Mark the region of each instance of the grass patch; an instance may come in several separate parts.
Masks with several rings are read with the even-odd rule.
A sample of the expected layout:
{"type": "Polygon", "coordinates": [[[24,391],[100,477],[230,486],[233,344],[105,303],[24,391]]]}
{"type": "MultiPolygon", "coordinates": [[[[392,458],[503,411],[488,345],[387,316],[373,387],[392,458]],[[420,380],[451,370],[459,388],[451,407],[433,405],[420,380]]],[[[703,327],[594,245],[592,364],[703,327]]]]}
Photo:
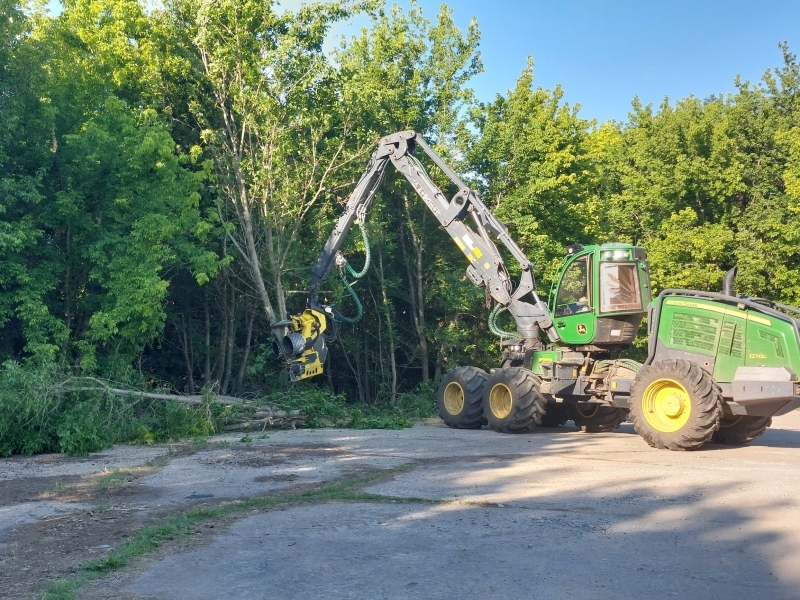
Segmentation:
{"type": "MultiPolygon", "coordinates": [[[[411,470],[413,465],[408,464],[331,484],[315,490],[258,497],[189,509],[154,526],[146,527],[114,549],[104,558],[87,562],[81,565],[75,575],[51,583],[46,592],[39,596],[39,600],[75,600],[75,591],[86,583],[129,565],[132,559],[149,554],[164,544],[191,534],[195,526],[204,521],[230,516],[253,509],[269,510],[294,505],[329,502],[414,503],[438,504],[442,501],[411,497],[394,497],[364,492],[358,489],[382,478],[411,470]]],[[[105,476],[110,482],[119,480],[115,471],[105,476]]]]}
{"type": "Polygon", "coordinates": [[[150,470],[144,467],[138,467],[130,469],[116,469],[98,476],[95,481],[95,487],[102,490],[106,490],[117,487],[150,470]]]}

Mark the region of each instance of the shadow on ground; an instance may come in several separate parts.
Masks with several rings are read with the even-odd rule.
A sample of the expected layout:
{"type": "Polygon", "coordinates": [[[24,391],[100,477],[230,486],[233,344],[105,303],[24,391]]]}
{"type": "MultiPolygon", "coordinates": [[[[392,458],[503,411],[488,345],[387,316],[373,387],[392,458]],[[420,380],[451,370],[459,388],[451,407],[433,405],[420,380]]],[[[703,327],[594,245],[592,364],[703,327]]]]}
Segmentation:
{"type": "MultiPolygon", "coordinates": [[[[433,427],[416,436],[386,436],[381,445],[373,435],[340,435],[329,439],[354,454],[406,457],[418,463],[415,469],[367,489],[388,497],[384,503],[337,503],[294,507],[243,518],[205,547],[164,558],[138,574],[130,574],[124,592],[126,598],[392,598],[657,598],[749,599],[757,595],[776,600],[798,598],[800,530],[796,522],[800,484],[795,447],[798,432],[770,430],[758,446],[706,452],[677,453],[651,450],[626,425],[621,433],[594,437],[568,430],[523,436],[498,436],[486,431],[462,432],[433,427]],[[391,496],[448,500],[444,503],[419,505],[390,501],[391,496]]],[[[107,598],[101,586],[92,587],[85,598],[107,598]]]]}

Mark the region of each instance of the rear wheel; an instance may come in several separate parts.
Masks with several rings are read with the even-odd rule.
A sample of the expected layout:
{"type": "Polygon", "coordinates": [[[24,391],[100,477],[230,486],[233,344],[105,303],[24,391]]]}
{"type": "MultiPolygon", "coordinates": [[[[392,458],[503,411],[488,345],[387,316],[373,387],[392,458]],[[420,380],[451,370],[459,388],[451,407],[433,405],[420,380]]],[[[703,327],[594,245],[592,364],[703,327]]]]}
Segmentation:
{"type": "Polygon", "coordinates": [[[500,368],[490,374],[485,385],[483,402],[484,414],[491,428],[502,433],[520,433],[533,430],[541,421],[546,409],[546,401],[539,390],[540,384],[539,378],[527,369],[519,367],[500,368]]]}
{"type": "Polygon", "coordinates": [[[443,378],[437,391],[437,402],[440,416],[449,427],[463,429],[479,429],[483,423],[483,412],[482,405],[484,384],[488,376],[486,372],[476,367],[466,366],[468,367],[458,367],[448,372],[443,378]]]}
{"type": "Polygon", "coordinates": [[[541,420],[540,426],[550,428],[564,425],[570,418],[568,407],[562,404],[548,403],[546,406],[546,410],[541,420]]]}
{"type": "Polygon", "coordinates": [[[570,407],[570,417],[578,428],[585,432],[594,433],[610,432],[618,428],[626,420],[628,411],[624,409],[596,404],[577,404],[570,407]]]}
{"type": "Polygon", "coordinates": [[[683,359],[674,359],[657,362],[644,367],[638,374],[631,391],[630,416],[636,430],[651,446],[674,450],[687,450],[699,448],[710,439],[719,426],[722,413],[722,395],[719,387],[710,374],[694,363],[683,359]]]}
{"type": "Polygon", "coordinates": [[[719,429],[712,435],[712,441],[724,444],[736,445],[749,443],[764,433],[765,430],[772,424],[772,417],[738,416],[732,417],[726,417],[721,420],[719,429]]]}

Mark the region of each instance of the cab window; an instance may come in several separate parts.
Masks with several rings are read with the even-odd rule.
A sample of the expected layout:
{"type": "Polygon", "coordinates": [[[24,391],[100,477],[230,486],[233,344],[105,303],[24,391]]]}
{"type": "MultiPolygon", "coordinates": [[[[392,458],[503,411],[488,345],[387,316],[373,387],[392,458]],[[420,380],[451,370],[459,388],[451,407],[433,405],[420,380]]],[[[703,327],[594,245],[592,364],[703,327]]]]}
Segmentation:
{"type": "Polygon", "coordinates": [[[557,297],[555,316],[557,317],[586,312],[591,310],[589,298],[589,280],[588,257],[584,257],[573,262],[567,269],[562,277],[557,297]]]}
{"type": "Polygon", "coordinates": [[[600,263],[600,312],[612,312],[642,310],[642,304],[636,263],[600,263]]]}

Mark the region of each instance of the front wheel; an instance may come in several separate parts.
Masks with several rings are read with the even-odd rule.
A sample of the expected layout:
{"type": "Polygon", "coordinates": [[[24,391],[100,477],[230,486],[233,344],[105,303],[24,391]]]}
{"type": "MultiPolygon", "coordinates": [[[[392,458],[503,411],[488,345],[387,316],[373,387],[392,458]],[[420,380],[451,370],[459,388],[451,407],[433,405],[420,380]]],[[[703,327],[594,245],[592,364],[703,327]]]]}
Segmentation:
{"type": "Polygon", "coordinates": [[[719,387],[710,374],[694,363],[683,359],[671,359],[657,362],[643,367],[637,375],[631,391],[630,416],[636,430],[651,446],[674,450],[689,450],[699,448],[712,437],[719,427],[722,414],[722,395],[719,387]]]}
{"type": "Polygon", "coordinates": [[[723,444],[738,445],[749,443],[764,433],[765,430],[772,424],[772,417],[738,416],[722,418],[719,429],[712,435],[712,441],[723,444]]]}
{"type": "Polygon", "coordinates": [[[541,421],[546,409],[546,401],[540,392],[540,379],[529,370],[521,367],[500,368],[489,375],[484,388],[483,411],[489,426],[496,431],[506,433],[520,433],[533,430],[541,421]]]}
{"type": "Polygon", "coordinates": [[[444,376],[437,390],[437,403],[440,416],[449,427],[460,429],[480,429],[483,422],[483,411],[482,406],[484,385],[488,376],[486,372],[476,367],[467,366],[454,368],[444,376]]]}
{"type": "Polygon", "coordinates": [[[613,431],[618,428],[627,418],[628,410],[609,406],[605,406],[598,404],[577,404],[570,407],[570,417],[574,422],[576,426],[584,432],[593,433],[600,433],[613,431]]]}

